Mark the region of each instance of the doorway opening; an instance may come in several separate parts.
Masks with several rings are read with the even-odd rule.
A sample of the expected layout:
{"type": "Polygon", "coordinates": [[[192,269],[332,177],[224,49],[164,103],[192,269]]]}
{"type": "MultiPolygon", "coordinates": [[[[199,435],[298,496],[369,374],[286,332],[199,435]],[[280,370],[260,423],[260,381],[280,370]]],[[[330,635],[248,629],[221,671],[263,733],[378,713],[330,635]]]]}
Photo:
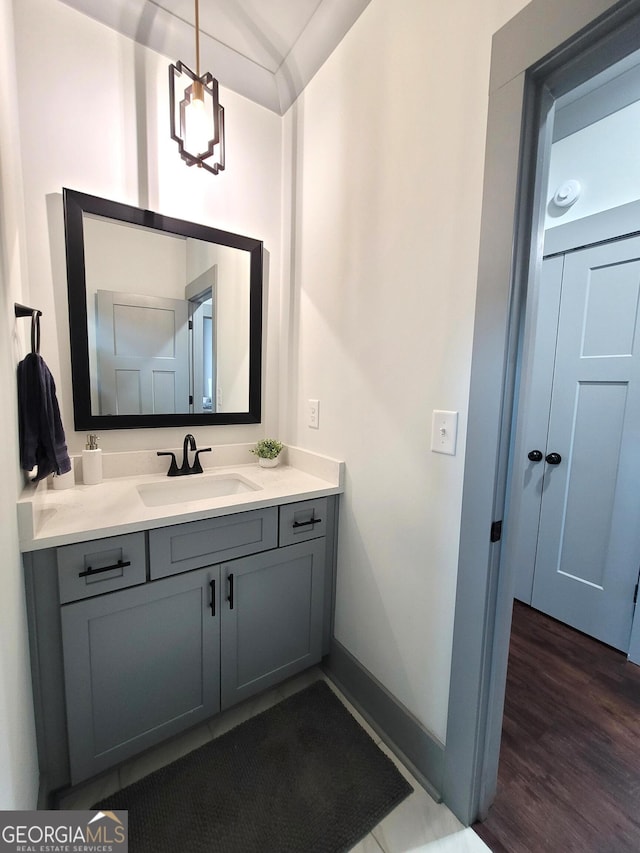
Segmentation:
{"type": "MultiPolygon", "coordinates": [[[[505,539],[500,560],[504,600],[514,597],[640,661],[640,618],[636,619],[637,582],[640,565],[640,495],[637,488],[640,468],[640,172],[637,178],[634,148],[625,153],[640,128],[640,77],[638,53],[630,50],[625,28],[535,82],[536,138],[530,196],[528,258],[522,260],[524,289],[520,311],[506,494],[505,539]]],[[[485,777],[485,807],[493,800],[492,781],[485,777]]],[[[557,702],[562,702],[562,683],[558,684],[557,702]]],[[[519,629],[526,618],[518,607],[519,629]]]]}
{"type": "Polygon", "coordinates": [[[513,400],[519,389],[516,365],[522,354],[525,300],[542,263],[543,217],[548,162],[538,159],[546,148],[537,144],[540,136],[551,144],[553,121],[536,122],[536,115],[552,119],[555,100],[638,49],[640,42],[640,1],[583,3],[576,0],[550,5],[544,0],[533,0],[494,37],[492,60],[476,315],[472,364],[448,720],[443,779],[443,799],[462,821],[469,823],[486,813],[495,796],[515,578],[507,540],[497,541],[489,534],[504,517],[507,538],[510,523],[504,513],[515,439],[512,430],[513,400]]]}
{"type": "Polygon", "coordinates": [[[507,509],[505,554],[515,574],[515,598],[619,650],[640,664],[640,644],[634,640],[638,574],[640,567],[640,444],[640,166],[636,142],[640,125],[640,51],[633,52],[556,98],[545,83],[547,98],[541,98],[537,191],[543,240],[534,240],[522,328],[507,509]]]}

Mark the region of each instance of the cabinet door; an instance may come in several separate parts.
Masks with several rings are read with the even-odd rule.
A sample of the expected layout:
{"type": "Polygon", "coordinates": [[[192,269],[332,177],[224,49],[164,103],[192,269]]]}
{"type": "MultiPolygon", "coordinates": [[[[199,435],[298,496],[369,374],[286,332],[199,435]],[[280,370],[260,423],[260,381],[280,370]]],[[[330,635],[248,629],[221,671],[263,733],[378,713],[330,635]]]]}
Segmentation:
{"type": "Polygon", "coordinates": [[[219,711],[219,672],[220,600],[219,567],[212,567],[61,607],[68,731],[72,784],[77,783],[206,718],[219,711]]]}
{"type": "Polygon", "coordinates": [[[222,599],[221,612],[221,703],[224,709],[318,662],[321,658],[324,578],[324,539],[318,539],[223,564],[221,568],[222,599]]]}

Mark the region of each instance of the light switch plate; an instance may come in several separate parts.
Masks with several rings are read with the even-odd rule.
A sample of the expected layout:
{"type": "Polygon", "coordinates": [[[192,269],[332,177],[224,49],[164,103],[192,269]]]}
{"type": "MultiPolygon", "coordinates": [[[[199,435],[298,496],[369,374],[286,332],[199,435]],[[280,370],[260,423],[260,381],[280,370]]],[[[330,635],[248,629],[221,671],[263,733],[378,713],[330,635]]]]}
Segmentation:
{"type": "Polygon", "coordinates": [[[309,399],[307,406],[307,419],[308,427],[314,429],[319,429],[319,400],[315,399],[309,399]]]}
{"type": "Polygon", "coordinates": [[[451,455],[455,455],[456,451],[458,416],[458,412],[438,410],[434,410],[432,421],[432,437],[431,448],[433,452],[441,453],[451,455]]]}

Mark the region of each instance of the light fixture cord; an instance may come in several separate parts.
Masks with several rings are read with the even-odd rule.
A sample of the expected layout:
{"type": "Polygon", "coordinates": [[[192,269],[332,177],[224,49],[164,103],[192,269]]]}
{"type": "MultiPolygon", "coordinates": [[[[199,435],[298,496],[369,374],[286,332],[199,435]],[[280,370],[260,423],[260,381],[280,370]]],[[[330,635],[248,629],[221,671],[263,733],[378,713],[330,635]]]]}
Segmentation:
{"type": "Polygon", "coordinates": [[[199,31],[199,0],[195,0],[195,14],[196,48],[196,75],[200,78],[200,54],[199,31]]]}

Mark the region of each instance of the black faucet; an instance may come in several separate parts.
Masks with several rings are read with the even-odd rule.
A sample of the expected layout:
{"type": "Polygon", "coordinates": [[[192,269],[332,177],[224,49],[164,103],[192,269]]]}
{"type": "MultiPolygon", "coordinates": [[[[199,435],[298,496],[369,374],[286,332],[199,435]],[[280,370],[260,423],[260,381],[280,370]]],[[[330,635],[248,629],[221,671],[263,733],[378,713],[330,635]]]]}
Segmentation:
{"type": "Polygon", "coordinates": [[[184,439],[183,446],[183,459],[182,466],[178,468],[176,460],[175,453],[168,451],[158,451],[157,456],[171,456],[171,461],[167,476],[179,476],[203,473],[202,466],[199,457],[200,453],[205,452],[210,452],[212,448],[197,449],[195,439],[192,434],[187,434],[184,439]],[[196,453],[192,467],[189,464],[188,454],[189,450],[196,453]]]}
{"type": "Polygon", "coordinates": [[[188,450],[196,451],[196,442],[194,436],[191,434],[186,434],[183,443],[183,460],[180,472],[183,474],[191,474],[191,469],[189,465],[188,454],[188,450]]]}

